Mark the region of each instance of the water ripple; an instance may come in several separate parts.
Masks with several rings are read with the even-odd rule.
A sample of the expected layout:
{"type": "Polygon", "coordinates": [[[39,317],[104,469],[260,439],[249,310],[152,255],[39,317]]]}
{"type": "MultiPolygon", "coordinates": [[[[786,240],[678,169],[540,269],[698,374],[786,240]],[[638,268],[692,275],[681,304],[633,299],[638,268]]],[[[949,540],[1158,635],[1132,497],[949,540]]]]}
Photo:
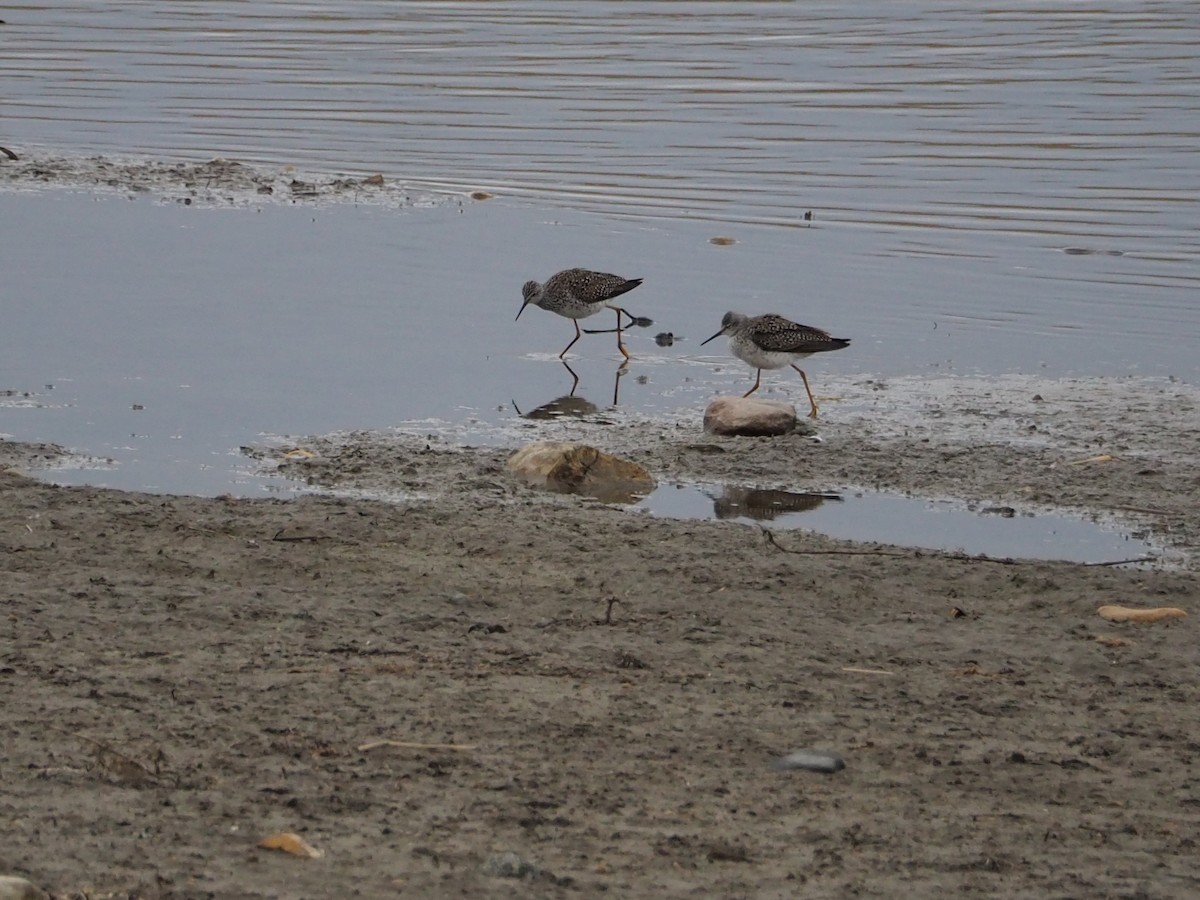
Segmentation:
{"type": "Polygon", "coordinates": [[[1200,205],[1194,149],[1199,132],[1200,23],[1188,2],[1106,3],[1058,10],[1016,3],[987,9],[907,0],[872,9],[854,3],[491,2],[411,3],[359,0],[338,5],[244,0],[97,4],[78,1],[15,8],[4,27],[5,141],[14,144],[195,159],[217,155],[331,171],[380,172],[437,188],[503,190],[541,203],[593,207],[639,217],[698,217],[730,222],[793,226],[812,207],[830,221],[904,229],[955,228],[1093,237],[1135,233],[1160,249],[1195,257],[1195,241],[1185,242],[1200,205]]]}

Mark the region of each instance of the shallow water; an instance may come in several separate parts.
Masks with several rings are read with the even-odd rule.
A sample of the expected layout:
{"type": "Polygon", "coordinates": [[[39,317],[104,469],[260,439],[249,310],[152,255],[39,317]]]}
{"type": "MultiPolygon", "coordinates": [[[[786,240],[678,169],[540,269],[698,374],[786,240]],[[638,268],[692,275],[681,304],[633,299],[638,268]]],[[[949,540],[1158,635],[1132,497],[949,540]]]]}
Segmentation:
{"type": "Polygon", "coordinates": [[[1161,548],[1120,530],[1117,526],[1065,515],[1016,511],[1010,507],[969,508],[962,504],[874,492],[815,494],[724,485],[665,484],[636,505],[638,509],[669,518],[731,520],[760,524],[773,529],[806,529],[837,538],[1009,558],[1062,560],[1096,564],[1163,556],[1161,548]]]}
{"type": "MultiPolygon", "coordinates": [[[[5,328],[0,331],[1,388],[32,395],[0,403],[0,433],[60,443],[79,452],[116,461],[116,468],[55,473],[63,480],[160,491],[254,493],[261,483],[247,476],[237,448],[271,434],[311,435],[333,430],[424,427],[474,442],[501,443],[525,439],[548,404],[601,417],[694,420],[712,395],[747,390],[753,371],[728,355],[724,339],[700,349],[730,305],[752,310],[789,280],[788,232],[767,227],[731,248],[711,245],[707,223],[681,222],[670,228],[563,211],[550,217],[536,207],[500,201],[400,210],[348,205],[209,209],[88,195],[0,193],[0,218],[21,223],[0,245],[0,270],[5,272],[5,328]],[[627,300],[628,309],[655,317],[655,326],[626,333],[633,360],[623,369],[612,335],[585,335],[568,357],[580,383],[556,357],[574,334],[571,322],[535,308],[515,321],[523,280],[553,272],[532,267],[523,246],[565,264],[589,253],[598,266],[648,278],[627,300]],[[653,336],[667,330],[679,337],[673,345],[660,348],[653,336]]],[[[1132,329],[1101,342],[1078,328],[1030,330],[1014,343],[967,322],[898,315],[886,293],[864,289],[868,277],[896,287],[952,278],[997,301],[1027,278],[993,262],[907,256],[872,274],[865,266],[836,278],[860,293],[855,303],[814,300],[815,319],[854,339],[849,349],[810,358],[805,364],[829,422],[850,411],[836,398],[865,377],[1027,372],[1049,377],[1133,372],[1195,379],[1200,365],[1188,334],[1200,337],[1200,313],[1181,302],[1170,310],[1178,340],[1167,343],[1132,329]]],[[[820,257],[835,264],[870,258],[889,238],[870,232],[815,228],[803,232],[820,257]]],[[[764,396],[803,400],[803,388],[794,372],[764,372],[764,396]]],[[[1056,259],[1093,263],[1097,257],[1057,255],[1056,259]]],[[[583,323],[609,327],[607,314],[583,323]]]]}
{"type": "MultiPolygon", "coordinates": [[[[490,189],[500,200],[403,210],[358,205],[289,207],[249,195],[240,209],[198,209],[86,196],[0,193],[4,275],[0,389],[31,393],[0,405],[0,432],[114,459],[116,468],[59,474],[61,478],[154,490],[255,493],[236,448],[267,434],[448,423],[474,440],[506,440],[511,422],[569,394],[573,378],[555,358],[574,332],[568,322],[535,309],[514,324],[521,282],[576,264],[647,278],[627,305],[657,324],[628,338],[635,360],[621,377],[611,336],[587,337],[572,350],[580,381],[570,401],[660,418],[698,410],[712,394],[746,389],[753,376],[720,343],[698,350],[726,310],[776,311],[854,339],[850,349],[807,362],[818,395],[836,395],[849,378],[953,374],[1200,376],[1200,248],[1196,140],[1200,133],[1200,19],[1191,3],[967,6],[907,1],[867,9],[853,3],[489,3],[73,2],[14,7],[2,25],[3,143],[27,158],[104,154],[168,160],[231,157],[269,167],[370,174],[446,190],[490,189]],[[651,340],[661,330],[681,338],[665,349],[651,340]]],[[[766,374],[766,394],[796,399],[800,388],[790,370],[766,374]]]]}
{"type": "Polygon", "coordinates": [[[545,202],[638,215],[795,224],[807,208],[829,219],[873,227],[947,228],[1073,236],[1127,250],[1137,237],[1159,253],[1195,253],[1196,170],[1194,148],[1199,131],[1200,18],[1191,2],[971,5],[905,0],[869,7],[847,2],[515,2],[395,3],[373,0],[320,4],[257,0],[104,3],[25,4],[5,15],[0,76],[5,81],[5,142],[165,157],[226,156],[329,170],[376,171],[437,186],[491,188],[545,202]]]}

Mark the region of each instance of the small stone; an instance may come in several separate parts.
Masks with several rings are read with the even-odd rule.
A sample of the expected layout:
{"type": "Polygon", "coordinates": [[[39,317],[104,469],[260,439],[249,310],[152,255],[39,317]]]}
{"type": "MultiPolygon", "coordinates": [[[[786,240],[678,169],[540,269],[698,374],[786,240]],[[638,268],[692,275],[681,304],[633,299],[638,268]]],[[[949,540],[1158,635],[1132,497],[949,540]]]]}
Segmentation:
{"type": "Polygon", "coordinates": [[[0,876],[0,900],[47,900],[47,894],[27,879],[15,876],[0,876]]]}
{"type": "Polygon", "coordinates": [[[609,503],[632,503],[647,495],[655,486],[654,480],[645,468],[632,461],[613,456],[588,445],[564,442],[537,442],[519,449],[508,459],[507,468],[530,483],[558,492],[583,494],[609,503]]]}
{"type": "Polygon", "coordinates": [[[785,402],[752,398],[730,397],[715,398],[704,411],[704,430],[710,433],[729,436],[775,436],[787,434],[796,429],[799,420],[794,405],[785,402]]]}
{"type": "Polygon", "coordinates": [[[845,764],[841,756],[835,753],[807,750],[800,750],[778,759],[773,763],[773,768],[780,770],[802,769],[827,774],[833,774],[845,768],[845,764]]]}
{"type": "Polygon", "coordinates": [[[1010,506],[999,506],[995,507],[987,507],[980,510],[980,515],[994,515],[1006,518],[1012,518],[1016,516],[1016,510],[1010,506]]]}

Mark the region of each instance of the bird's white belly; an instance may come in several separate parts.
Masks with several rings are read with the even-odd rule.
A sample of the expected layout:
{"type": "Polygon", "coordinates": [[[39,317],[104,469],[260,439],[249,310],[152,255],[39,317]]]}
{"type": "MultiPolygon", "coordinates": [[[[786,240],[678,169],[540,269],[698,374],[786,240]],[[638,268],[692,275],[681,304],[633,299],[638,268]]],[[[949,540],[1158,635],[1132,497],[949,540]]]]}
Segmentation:
{"type": "Polygon", "coordinates": [[[565,317],[577,320],[587,318],[605,309],[607,305],[601,304],[594,304],[590,305],[571,305],[556,309],[554,311],[565,317]]]}
{"type": "Polygon", "coordinates": [[[809,355],[788,352],[770,351],[764,350],[750,343],[734,340],[730,345],[732,353],[741,360],[758,369],[777,369],[788,365],[799,359],[809,355]]]}

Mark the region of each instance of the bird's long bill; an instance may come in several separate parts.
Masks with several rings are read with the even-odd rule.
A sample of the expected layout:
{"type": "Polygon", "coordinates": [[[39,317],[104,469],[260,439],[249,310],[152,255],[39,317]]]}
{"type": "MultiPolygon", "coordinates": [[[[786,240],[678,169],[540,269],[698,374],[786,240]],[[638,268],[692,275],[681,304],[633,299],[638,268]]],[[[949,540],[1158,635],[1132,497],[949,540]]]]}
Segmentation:
{"type": "Polygon", "coordinates": [[[702,346],[719,337],[724,333],[724,328],[712,336],[701,343],[700,346],[702,346]]]}
{"type": "Polygon", "coordinates": [[[523,312],[525,308],[529,305],[528,301],[525,301],[522,306],[514,320],[514,321],[520,318],[520,316],[523,312]]]}

